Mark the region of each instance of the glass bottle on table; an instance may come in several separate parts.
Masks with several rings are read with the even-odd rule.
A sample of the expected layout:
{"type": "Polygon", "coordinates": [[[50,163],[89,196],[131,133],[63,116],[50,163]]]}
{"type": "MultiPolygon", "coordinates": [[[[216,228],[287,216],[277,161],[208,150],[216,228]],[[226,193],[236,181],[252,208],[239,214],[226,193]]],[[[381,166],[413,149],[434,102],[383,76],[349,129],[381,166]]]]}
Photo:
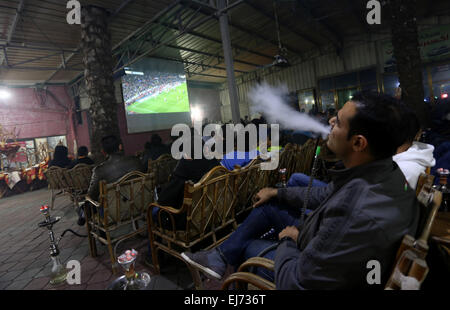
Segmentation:
{"type": "Polygon", "coordinates": [[[450,190],[447,185],[448,177],[450,173],[448,169],[441,168],[437,168],[437,173],[439,177],[439,184],[437,187],[438,190],[442,192],[442,202],[440,208],[439,207],[439,212],[450,212],[450,190]]]}
{"type": "Polygon", "coordinates": [[[287,187],[287,183],[286,179],[287,169],[285,168],[281,168],[283,169],[279,169],[280,181],[281,182],[277,183],[275,187],[278,188],[285,188],[287,187]]]}

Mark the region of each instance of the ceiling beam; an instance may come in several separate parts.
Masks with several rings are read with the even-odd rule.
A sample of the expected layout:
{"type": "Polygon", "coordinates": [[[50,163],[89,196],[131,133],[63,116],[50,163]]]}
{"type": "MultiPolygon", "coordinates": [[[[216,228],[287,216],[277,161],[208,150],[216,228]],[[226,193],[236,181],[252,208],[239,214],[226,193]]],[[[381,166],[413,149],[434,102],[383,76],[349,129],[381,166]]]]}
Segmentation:
{"type": "Polygon", "coordinates": [[[56,52],[73,53],[77,53],[79,52],[75,49],[77,48],[69,49],[60,49],[53,46],[48,45],[44,44],[40,44],[29,42],[14,42],[10,43],[0,43],[0,48],[8,48],[19,49],[28,50],[45,51],[56,52]]]}
{"type": "MultiPolygon", "coordinates": [[[[221,60],[224,60],[224,57],[218,54],[214,54],[202,51],[200,51],[192,49],[179,46],[169,45],[171,44],[166,44],[165,46],[170,48],[188,52],[195,54],[206,55],[204,56],[214,57],[221,60]]],[[[255,67],[259,67],[260,65],[258,64],[240,60],[236,59],[234,59],[235,64],[236,63],[239,63],[255,67]]]]}
{"type": "MultiPolygon", "coordinates": [[[[20,0],[18,7],[16,10],[16,13],[14,17],[13,22],[9,31],[7,35],[6,44],[10,43],[14,34],[16,28],[22,12],[24,7],[25,0],[20,0]]],[[[0,65],[3,65],[3,63],[7,56],[6,53],[7,50],[5,48],[2,55],[0,55],[0,65]]]]}
{"type": "MultiPolygon", "coordinates": [[[[6,68],[12,70],[21,70],[40,71],[53,71],[58,70],[58,68],[50,67],[35,67],[17,66],[11,66],[7,67],[4,65],[2,66],[0,66],[0,68],[6,68]]],[[[78,72],[83,70],[83,68],[80,68],[66,67],[65,71],[78,71],[78,72]]]]}
{"type": "MultiPolygon", "coordinates": [[[[290,26],[286,24],[281,21],[279,21],[279,25],[287,29],[292,33],[311,44],[317,48],[321,47],[320,46],[320,43],[310,35],[302,33],[300,33],[297,31],[292,29],[292,26],[290,26]]],[[[262,7],[247,0],[244,3],[253,9],[266,17],[275,23],[275,17],[270,13],[269,13],[264,9],[262,7]]]]}
{"type": "Polygon", "coordinates": [[[147,28],[151,25],[162,16],[167,13],[179,4],[180,4],[181,0],[176,0],[170,5],[161,11],[153,17],[142,26],[135,30],[129,34],[111,49],[114,51],[116,50],[131,39],[136,36],[140,33],[145,33],[147,28]]]}
{"type": "MultiPolygon", "coordinates": [[[[153,56],[151,57],[154,58],[165,60],[173,61],[189,65],[191,65],[213,69],[226,71],[226,68],[216,66],[212,65],[205,64],[199,63],[183,60],[178,59],[169,57],[153,56]]],[[[243,73],[247,73],[245,71],[239,70],[235,70],[235,72],[243,73]]],[[[191,72],[194,73],[196,72],[191,72]]]]}
{"type": "MultiPolygon", "coordinates": [[[[229,10],[232,5],[234,7],[240,4],[245,3],[245,1],[237,1],[237,2],[224,9],[219,11],[215,8],[202,2],[192,0],[188,2],[193,4],[200,8],[200,12],[205,15],[214,15],[214,17],[218,22],[219,18],[219,13],[225,10],[229,10]]],[[[272,39],[258,33],[254,31],[237,24],[229,21],[228,24],[232,27],[244,33],[268,43],[277,47],[279,47],[279,43],[272,39]]],[[[298,56],[299,56],[304,52],[294,47],[284,44],[287,49],[298,56]]],[[[270,58],[273,60],[273,57],[270,58]]]]}
{"type": "Polygon", "coordinates": [[[175,27],[178,32],[178,34],[174,36],[159,42],[155,42],[155,45],[138,56],[136,57],[132,60],[128,60],[128,62],[113,72],[117,72],[126,67],[134,63],[153,52],[165,44],[167,44],[179,38],[187,33],[191,32],[194,29],[200,26],[212,18],[212,16],[206,16],[193,25],[187,28],[182,29],[184,30],[179,30],[179,29],[175,27]]]}
{"type": "Polygon", "coordinates": [[[305,4],[303,0],[297,0],[297,2],[296,2],[316,24],[323,29],[328,33],[327,38],[333,42],[333,44],[337,50],[341,50],[343,46],[343,39],[327,22],[323,21],[320,20],[318,16],[315,15],[312,9],[306,4],[305,4]]]}
{"type": "MultiPolygon", "coordinates": [[[[273,60],[273,55],[270,55],[266,54],[250,49],[244,47],[239,45],[233,44],[232,45],[232,49],[243,51],[252,54],[267,58],[273,60]]],[[[186,35],[187,34],[207,40],[222,45],[222,41],[219,39],[191,30],[190,31],[186,31],[186,35]]],[[[170,29],[178,30],[178,28],[174,26],[164,23],[161,24],[164,26],[170,29]]]]}
{"type": "Polygon", "coordinates": [[[62,55],[62,62],[56,70],[50,76],[44,83],[46,83],[53,79],[54,76],[62,69],[67,70],[67,66],[65,65],[77,54],[75,53],[70,54],[67,58],[64,58],[64,52],[62,55]]]}
{"type": "Polygon", "coordinates": [[[111,14],[110,19],[114,19],[124,8],[136,0],[124,0],[115,11],[111,14]]]}

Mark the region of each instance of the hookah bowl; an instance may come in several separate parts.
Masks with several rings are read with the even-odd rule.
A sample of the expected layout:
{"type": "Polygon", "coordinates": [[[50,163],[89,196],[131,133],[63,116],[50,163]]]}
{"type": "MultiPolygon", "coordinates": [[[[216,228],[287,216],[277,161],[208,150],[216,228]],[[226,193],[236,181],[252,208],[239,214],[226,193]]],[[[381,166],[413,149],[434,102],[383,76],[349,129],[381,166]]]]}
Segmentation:
{"type": "Polygon", "coordinates": [[[125,275],[122,276],[113,281],[107,288],[109,290],[145,290],[151,281],[151,277],[148,273],[144,272],[139,273],[135,271],[135,264],[138,253],[135,249],[125,251],[125,252],[117,258],[118,263],[123,269],[125,271],[125,275]]]}
{"type": "Polygon", "coordinates": [[[46,206],[41,206],[40,211],[45,217],[45,221],[38,224],[38,226],[43,228],[47,228],[49,232],[50,244],[50,254],[53,265],[51,271],[51,277],[50,284],[55,285],[61,283],[65,281],[67,276],[67,271],[61,263],[59,257],[59,251],[53,230],[52,229],[53,225],[58,222],[62,218],[58,217],[51,217],[49,211],[49,207],[45,205],[46,206]]]}

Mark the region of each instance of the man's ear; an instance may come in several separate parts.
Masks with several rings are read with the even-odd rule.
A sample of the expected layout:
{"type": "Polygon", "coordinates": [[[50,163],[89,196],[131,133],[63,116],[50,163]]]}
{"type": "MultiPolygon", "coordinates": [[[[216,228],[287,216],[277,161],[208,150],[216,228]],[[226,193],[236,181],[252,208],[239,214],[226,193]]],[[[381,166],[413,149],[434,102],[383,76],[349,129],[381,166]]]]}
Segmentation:
{"type": "Polygon", "coordinates": [[[368,142],[366,138],[362,135],[354,135],[352,139],[352,145],[353,151],[358,152],[364,152],[368,147],[368,142]]]}

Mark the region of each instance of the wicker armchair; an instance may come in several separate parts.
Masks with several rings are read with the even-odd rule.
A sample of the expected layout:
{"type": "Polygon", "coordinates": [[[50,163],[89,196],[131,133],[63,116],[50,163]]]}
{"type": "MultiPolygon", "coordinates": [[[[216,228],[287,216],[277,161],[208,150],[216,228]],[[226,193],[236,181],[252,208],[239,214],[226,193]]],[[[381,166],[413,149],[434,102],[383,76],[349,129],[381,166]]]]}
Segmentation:
{"type": "Polygon", "coordinates": [[[66,194],[69,186],[65,178],[64,174],[67,169],[55,166],[51,166],[44,173],[47,180],[50,191],[50,206],[53,211],[54,207],[54,204],[56,197],[61,196],[66,194]]]}
{"type": "MultiPolygon", "coordinates": [[[[183,261],[181,253],[185,251],[192,251],[192,249],[209,249],[218,245],[228,237],[231,232],[237,228],[234,210],[236,199],[236,174],[221,166],[217,166],[208,172],[198,183],[185,182],[184,199],[182,207],[178,209],[168,206],[162,206],[156,203],[151,203],[147,213],[148,232],[152,251],[153,264],[157,273],[161,273],[158,256],[158,251],[161,250],[183,261]],[[175,216],[185,218],[185,223],[182,228],[176,226],[175,216]],[[152,212],[157,207],[157,221],[153,220],[152,212]],[[164,226],[164,214],[169,220],[169,224],[164,226]]],[[[189,266],[196,288],[201,288],[201,281],[198,271],[189,266]]]]}
{"type": "Polygon", "coordinates": [[[97,257],[96,239],[103,244],[107,245],[111,261],[113,273],[116,273],[116,261],[117,257],[116,252],[117,246],[124,240],[135,236],[146,231],[145,215],[149,204],[154,201],[153,189],[155,184],[153,174],[145,174],[138,171],[134,171],[127,174],[114,183],[108,184],[102,180],[99,185],[100,193],[98,201],[93,200],[88,196],[86,196],[86,223],[88,234],[91,257],[97,257]]]}

